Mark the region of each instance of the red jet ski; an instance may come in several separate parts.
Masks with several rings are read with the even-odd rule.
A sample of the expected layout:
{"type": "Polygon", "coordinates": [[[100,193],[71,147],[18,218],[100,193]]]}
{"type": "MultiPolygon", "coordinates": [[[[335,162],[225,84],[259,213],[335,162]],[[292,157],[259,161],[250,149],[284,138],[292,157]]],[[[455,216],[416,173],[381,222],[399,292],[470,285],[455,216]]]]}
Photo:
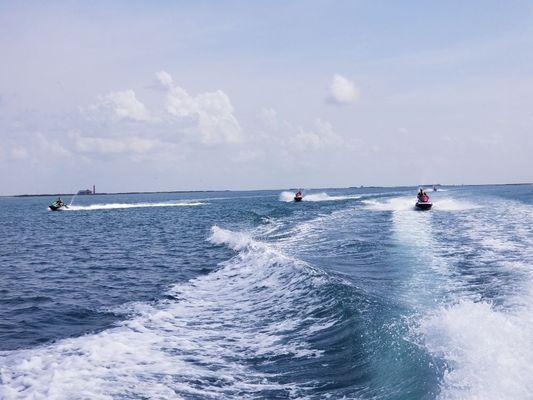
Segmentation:
{"type": "Polygon", "coordinates": [[[417,201],[415,205],[416,208],[422,210],[427,210],[431,209],[432,205],[430,201],[429,197],[425,192],[423,193],[418,195],[417,197],[417,201]]]}

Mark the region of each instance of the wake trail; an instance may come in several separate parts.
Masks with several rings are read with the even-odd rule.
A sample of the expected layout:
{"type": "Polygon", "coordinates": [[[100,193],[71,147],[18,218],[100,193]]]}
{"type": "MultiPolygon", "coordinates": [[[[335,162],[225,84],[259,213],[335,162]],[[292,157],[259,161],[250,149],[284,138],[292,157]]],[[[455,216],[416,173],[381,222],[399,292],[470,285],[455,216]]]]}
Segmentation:
{"type": "MultiPolygon", "coordinates": [[[[363,196],[359,195],[329,195],[324,192],[320,193],[304,194],[302,201],[314,202],[335,201],[354,200],[359,199],[363,196]]],[[[279,194],[279,200],[283,202],[294,202],[294,193],[286,191],[279,194]]]]}
{"type": "Polygon", "coordinates": [[[101,204],[81,205],[72,205],[60,211],[87,211],[102,210],[121,209],[136,208],[159,207],[179,207],[196,206],[200,206],[208,203],[202,202],[155,202],[153,203],[145,202],[143,203],[105,203],[101,204]]]}
{"type": "Polygon", "coordinates": [[[533,349],[531,345],[533,328],[533,236],[531,230],[524,229],[524,225],[531,221],[532,206],[513,202],[490,199],[482,209],[461,215],[450,230],[446,244],[442,244],[448,253],[460,251],[460,256],[453,257],[451,269],[456,269],[455,276],[456,285],[451,299],[425,315],[414,329],[420,341],[431,354],[446,360],[448,368],[444,375],[440,399],[474,399],[533,398],[533,349]]]}
{"type": "Polygon", "coordinates": [[[152,304],[135,304],[134,316],[114,328],[80,337],[61,340],[53,344],[37,348],[0,353],[0,398],[7,399],[40,398],[70,399],[82,393],[86,398],[105,399],[118,397],[173,398],[177,396],[211,398],[263,397],[274,394],[278,397],[301,396],[313,386],[312,382],[279,380],[277,374],[269,372],[269,365],[282,358],[312,360],[321,356],[322,350],[313,347],[308,340],[311,336],[328,329],[335,324],[340,316],[328,309],[336,307],[335,299],[323,293],[324,285],[328,285],[328,277],[304,262],[287,256],[268,244],[255,240],[245,232],[235,232],[213,226],[208,240],[215,245],[228,247],[236,252],[234,257],[220,265],[218,270],[175,286],[167,293],[170,299],[152,304]]]}

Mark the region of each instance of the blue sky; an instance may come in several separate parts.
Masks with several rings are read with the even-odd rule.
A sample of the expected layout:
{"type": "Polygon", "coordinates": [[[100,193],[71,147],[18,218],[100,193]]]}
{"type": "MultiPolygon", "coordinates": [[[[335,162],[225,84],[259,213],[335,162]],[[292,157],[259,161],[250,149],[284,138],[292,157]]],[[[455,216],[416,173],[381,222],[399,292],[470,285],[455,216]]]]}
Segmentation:
{"type": "Polygon", "coordinates": [[[532,182],[533,176],[533,2],[443,2],[283,1],[275,2],[214,1],[170,2],[0,2],[0,159],[0,169],[11,172],[1,178],[0,194],[36,192],[70,192],[95,184],[103,191],[192,189],[225,189],[416,184],[431,182],[454,183],[532,182]]]}

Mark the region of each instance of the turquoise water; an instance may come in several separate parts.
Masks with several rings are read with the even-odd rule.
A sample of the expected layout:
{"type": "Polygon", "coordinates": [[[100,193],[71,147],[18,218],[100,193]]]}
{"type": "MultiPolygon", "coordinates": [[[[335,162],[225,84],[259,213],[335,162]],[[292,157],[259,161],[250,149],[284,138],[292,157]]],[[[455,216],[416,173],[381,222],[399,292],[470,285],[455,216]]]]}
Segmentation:
{"type": "Polygon", "coordinates": [[[2,198],[0,204],[0,398],[116,399],[219,398],[492,399],[531,399],[533,395],[533,185],[509,186],[447,187],[431,195],[433,210],[415,211],[416,188],[330,189],[306,191],[303,203],[292,203],[290,192],[271,191],[126,195],[78,196],[69,210],[54,212],[46,210],[51,198],[2,198]]]}

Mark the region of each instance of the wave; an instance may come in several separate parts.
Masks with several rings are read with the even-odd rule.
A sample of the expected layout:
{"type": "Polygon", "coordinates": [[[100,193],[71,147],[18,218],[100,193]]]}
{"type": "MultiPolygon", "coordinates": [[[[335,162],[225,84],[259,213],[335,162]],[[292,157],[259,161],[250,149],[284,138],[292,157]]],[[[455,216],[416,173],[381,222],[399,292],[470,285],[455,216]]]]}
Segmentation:
{"type": "Polygon", "coordinates": [[[533,316],[532,309],[519,310],[513,312],[498,310],[492,305],[486,302],[474,302],[466,300],[452,306],[443,307],[423,320],[417,331],[423,336],[423,343],[429,352],[446,360],[449,367],[445,374],[440,398],[447,399],[520,399],[533,398],[533,349],[531,345],[533,328],[533,316]]]}
{"type": "Polygon", "coordinates": [[[448,256],[451,271],[450,278],[455,280],[454,288],[449,283],[443,288],[451,294],[452,300],[425,315],[412,330],[430,354],[445,360],[447,368],[443,376],[440,399],[472,399],[533,398],[533,334],[533,263],[533,236],[531,230],[524,229],[523,216],[531,213],[531,206],[505,200],[493,200],[479,212],[463,214],[447,228],[447,235],[441,244],[445,253],[462,254],[455,260],[448,256]],[[467,268],[464,268],[464,259],[468,259],[467,268]],[[457,243],[463,243],[461,247],[457,248],[457,243]]]}
{"type": "Polygon", "coordinates": [[[67,208],[61,210],[64,211],[87,211],[100,210],[119,209],[134,208],[157,207],[169,207],[192,206],[199,206],[207,203],[201,202],[162,202],[148,203],[144,203],[105,203],[101,204],[81,205],[72,205],[67,208]]]}
{"type": "Polygon", "coordinates": [[[247,233],[230,231],[214,226],[209,241],[216,245],[224,245],[238,252],[233,258],[221,264],[218,270],[173,287],[168,293],[168,299],[154,304],[136,304],[134,317],[100,333],[62,340],[44,347],[0,353],[0,397],[5,399],[32,398],[51,398],[66,399],[78,396],[99,399],[120,397],[137,398],[173,398],[177,396],[209,398],[278,397],[301,397],[313,385],[312,381],[292,379],[280,378],[270,366],[280,360],[304,360],[315,369],[320,365],[310,361],[320,357],[323,351],[311,345],[309,338],[331,328],[343,314],[330,311],[338,305],[334,297],[329,298],[322,291],[328,280],[325,274],[314,269],[302,261],[288,257],[271,246],[254,240],[247,233]]]}
{"type": "MultiPolygon", "coordinates": [[[[362,197],[359,195],[347,195],[331,196],[324,192],[321,193],[305,194],[302,200],[305,201],[315,202],[330,201],[335,201],[352,200],[359,199],[362,197]]],[[[279,200],[285,202],[294,202],[294,192],[283,191],[285,192],[280,193],[279,200]]]]}

